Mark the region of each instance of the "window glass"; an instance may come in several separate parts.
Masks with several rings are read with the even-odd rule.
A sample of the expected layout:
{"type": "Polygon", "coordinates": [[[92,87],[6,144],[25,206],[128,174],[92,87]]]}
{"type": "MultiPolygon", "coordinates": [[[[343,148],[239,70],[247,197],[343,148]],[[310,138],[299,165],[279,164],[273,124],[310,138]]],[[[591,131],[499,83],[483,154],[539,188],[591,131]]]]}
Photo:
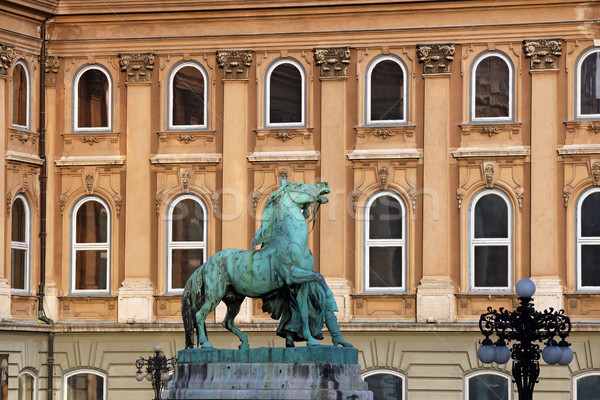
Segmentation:
{"type": "Polygon", "coordinates": [[[28,87],[27,76],[24,66],[17,62],[13,74],[13,125],[27,126],[28,87]]]}
{"type": "Polygon", "coordinates": [[[585,237],[600,237],[600,192],[593,192],[585,198],[581,206],[581,235],[585,237]]]}
{"type": "Polygon", "coordinates": [[[20,198],[16,198],[13,204],[12,209],[12,241],[25,242],[26,238],[26,209],[24,203],[20,198]]]}
{"type": "Polygon", "coordinates": [[[480,61],[477,66],[475,74],[475,118],[487,118],[510,117],[510,78],[509,67],[505,61],[501,58],[496,56],[489,56],[480,61]]]}
{"type": "Polygon", "coordinates": [[[192,199],[185,199],[178,202],[176,206],[174,207],[172,217],[172,241],[204,241],[204,213],[200,204],[196,201],[192,199]]]}
{"type": "Polygon", "coordinates": [[[468,382],[469,400],[509,400],[509,380],[505,377],[494,374],[479,374],[469,378],[468,382]]]}
{"type": "Polygon", "coordinates": [[[508,209],[505,201],[499,195],[490,194],[482,197],[478,200],[475,209],[475,238],[508,238],[508,209]]]}
{"type": "Polygon", "coordinates": [[[78,210],[76,218],[77,230],[77,234],[76,239],[77,243],[100,243],[107,242],[107,229],[108,217],[107,212],[103,205],[96,201],[86,201],[78,210]]]}
{"type": "Polygon", "coordinates": [[[26,289],[26,279],[27,257],[27,250],[15,248],[11,248],[11,287],[14,289],[19,289],[23,290],[26,289]]]}
{"type": "Polygon", "coordinates": [[[95,128],[108,127],[109,83],[107,76],[101,70],[93,68],[84,72],[79,79],[78,86],[78,114],[77,127],[82,128],[95,128]]]}
{"type": "Polygon", "coordinates": [[[172,249],[172,284],[173,288],[184,288],[187,281],[190,276],[198,266],[202,265],[204,260],[204,249],[200,248],[195,249],[172,249]]]}
{"type": "Polygon", "coordinates": [[[302,123],[302,77],[300,72],[296,66],[290,63],[284,63],[279,65],[271,72],[269,86],[269,123],[275,124],[280,123],[302,123]]]}
{"type": "Polygon", "coordinates": [[[22,195],[18,195],[12,204],[11,215],[11,289],[22,290],[28,290],[29,286],[29,278],[28,274],[29,262],[29,210],[22,195]]]}
{"type": "Polygon", "coordinates": [[[475,246],[474,253],[474,262],[475,266],[474,275],[475,286],[480,287],[508,287],[508,246],[475,246]]]}
{"type": "Polygon", "coordinates": [[[34,377],[27,373],[22,373],[18,378],[18,400],[35,400],[34,396],[35,394],[35,381],[34,377]]]}
{"type": "Polygon", "coordinates": [[[205,84],[203,74],[198,68],[191,66],[186,66],[179,69],[173,78],[172,87],[172,95],[173,109],[172,111],[173,125],[181,126],[190,125],[204,125],[205,121],[204,108],[204,101],[205,84]]]}
{"type": "Polygon", "coordinates": [[[590,375],[577,379],[576,383],[577,391],[577,396],[575,400],[600,400],[600,375],[590,375]]]}
{"type": "Polygon", "coordinates": [[[375,374],[365,377],[364,380],[368,386],[368,390],[373,391],[373,400],[400,400],[404,399],[403,393],[403,379],[397,376],[390,374],[380,373],[382,374],[375,374]]]}
{"type": "Polygon", "coordinates": [[[74,375],[67,378],[67,400],[105,400],[104,391],[104,378],[98,375],[89,373],[83,373],[74,375]]]}
{"type": "Polygon", "coordinates": [[[101,250],[77,250],[75,255],[76,273],[76,289],[81,290],[106,290],[107,274],[107,260],[108,256],[107,251],[101,250]]]}
{"type": "Polygon", "coordinates": [[[581,64],[580,77],[580,106],[582,115],[595,115],[600,114],[600,50],[587,55],[581,64]]]}
{"type": "Polygon", "coordinates": [[[369,239],[402,239],[402,208],[398,200],[391,196],[382,195],[376,198],[372,203],[369,209],[369,239]]]}
{"type": "Polygon", "coordinates": [[[578,207],[576,220],[577,224],[577,255],[578,259],[577,266],[577,280],[579,288],[595,290],[600,287],[600,191],[593,189],[582,196],[583,200],[577,203],[578,207]]]}
{"type": "Polygon", "coordinates": [[[370,286],[383,288],[388,287],[403,287],[402,274],[403,249],[399,246],[392,247],[392,246],[385,247],[371,246],[369,249],[369,264],[370,286]]]}
{"type": "Polygon", "coordinates": [[[371,74],[370,91],[371,98],[370,101],[370,121],[387,120],[400,120],[404,119],[403,111],[404,107],[403,103],[404,83],[403,70],[399,64],[391,60],[383,60],[374,67],[371,74]]]}

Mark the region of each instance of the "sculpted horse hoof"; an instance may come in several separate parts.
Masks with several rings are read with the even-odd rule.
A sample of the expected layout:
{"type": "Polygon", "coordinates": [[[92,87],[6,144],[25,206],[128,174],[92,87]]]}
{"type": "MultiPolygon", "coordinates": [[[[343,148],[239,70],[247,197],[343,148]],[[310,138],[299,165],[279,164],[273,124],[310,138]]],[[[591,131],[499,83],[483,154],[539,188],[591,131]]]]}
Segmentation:
{"type": "Polygon", "coordinates": [[[209,349],[214,347],[213,346],[210,342],[204,342],[201,346],[201,348],[205,349],[209,349]]]}
{"type": "Polygon", "coordinates": [[[247,343],[242,343],[238,346],[240,350],[245,349],[243,350],[248,349],[249,349],[249,344],[247,343]]]}

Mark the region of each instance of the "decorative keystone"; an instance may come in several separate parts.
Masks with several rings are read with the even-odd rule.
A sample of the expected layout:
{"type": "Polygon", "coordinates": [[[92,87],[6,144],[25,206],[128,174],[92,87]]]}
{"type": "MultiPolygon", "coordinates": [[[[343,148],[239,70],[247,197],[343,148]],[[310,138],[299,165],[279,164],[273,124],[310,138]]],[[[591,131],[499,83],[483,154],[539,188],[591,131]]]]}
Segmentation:
{"type": "Polygon", "coordinates": [[[449,73],[451,72],[451,62],[454,60],[455,48],[453,44],[431,44],[427,45],[418,45],[417,47],[418,61],[424,64],[424,75],[430,74],[449,73]]]}
{"type": "Polygon", "coordinates": [[[135,53],[133,54],[119,54],[119,63],[122,71],[126,72],[126,83],[146,83],[150,84],[152,81],[151,71],[154,69],[155,56],[147,52],[146,54],[135,53]]]}
{"type": "Polygon", "coordinates": [[[558,59],[562,53],[562,47],[560,39],[553,39],[549,40],[543,39],[533,41],[524,41],[524,46],[525,56],[530,58],[530,70],[554,70],[558,69],[558,59]]]}
{"type": "Polygon", "coordinates": [[[14,48],[0,44],[0,77],[6,77],[8,68],[11,66],[14,56],[14,48]]]}
{"type": "Polygon", "coordinates": [[[346,78],[348,74],[348,65],[350,62],[350,50],[346,46],[341,48],[314,49],[314,56],[316,64],[320,66],[320,78],[346,78]]]}
{"type": "Polygon", "coordinates": [[[249,50],[244,50],[242,51],[217,51],[217,62],[220,68],[224,69],[223,80],[248,80],[248,71],[252,62],[252,52],[249,50]]]}

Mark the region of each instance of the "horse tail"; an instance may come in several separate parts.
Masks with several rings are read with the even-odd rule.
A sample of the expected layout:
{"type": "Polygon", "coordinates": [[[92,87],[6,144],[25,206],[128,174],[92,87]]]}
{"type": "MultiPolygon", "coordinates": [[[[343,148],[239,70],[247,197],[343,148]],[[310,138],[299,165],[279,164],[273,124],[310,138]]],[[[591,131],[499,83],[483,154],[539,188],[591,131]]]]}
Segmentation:
{"type": "Polygon", "coordinates": [[[194,292],[197,293],[201,293],[203,284],[202,273],[199,274],[199,279],[195,279],[196,272],[201,271],[202,265],[196,269],[196,270],[189,278],[184,288],[181,302],[182,316],[185,332],[185,349],[194,348],[194,332],[198,329],[196,319],[196,304],[194,292]]]}

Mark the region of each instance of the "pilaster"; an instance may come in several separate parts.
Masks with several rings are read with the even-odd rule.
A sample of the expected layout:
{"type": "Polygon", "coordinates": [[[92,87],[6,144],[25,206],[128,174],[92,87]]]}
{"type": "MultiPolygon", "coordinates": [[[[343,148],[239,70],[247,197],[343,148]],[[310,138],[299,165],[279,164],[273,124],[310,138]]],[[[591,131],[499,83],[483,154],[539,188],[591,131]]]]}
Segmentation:
{"type": "Polygon", "coordinates": [[[419,62],[423,63],[424,93],[424,117],[423,186],[424,190],[423,201],[423,277],[417,289],[417,322],[431,321],[442,322],[454,321],[456,317],[456,301],[454,297],[455,290],[450,274],[450,182],[449,137],[450,89],[451,63],[454,57],[455,47],[451,44],[419,45],[418,50],[419,62]]]}
{"type": "Polygon", "coordinates": [[[150,233],[154,210],[151,205],[151,177],[149,165],[151,154],[151,139],[152,135],[150,122],[152,70],[154,65],[154,56],[150,54],[120,54],[120,68],[125,74],[125,81],[127,88],[127,122],[126,155],[127,159],[125,201],[125,277],[118,292],[118,321],[122,323],[130,321],[141,322],[153,322],[153,296],[154,292],[150,278],[153,262],[150,233]]]}

